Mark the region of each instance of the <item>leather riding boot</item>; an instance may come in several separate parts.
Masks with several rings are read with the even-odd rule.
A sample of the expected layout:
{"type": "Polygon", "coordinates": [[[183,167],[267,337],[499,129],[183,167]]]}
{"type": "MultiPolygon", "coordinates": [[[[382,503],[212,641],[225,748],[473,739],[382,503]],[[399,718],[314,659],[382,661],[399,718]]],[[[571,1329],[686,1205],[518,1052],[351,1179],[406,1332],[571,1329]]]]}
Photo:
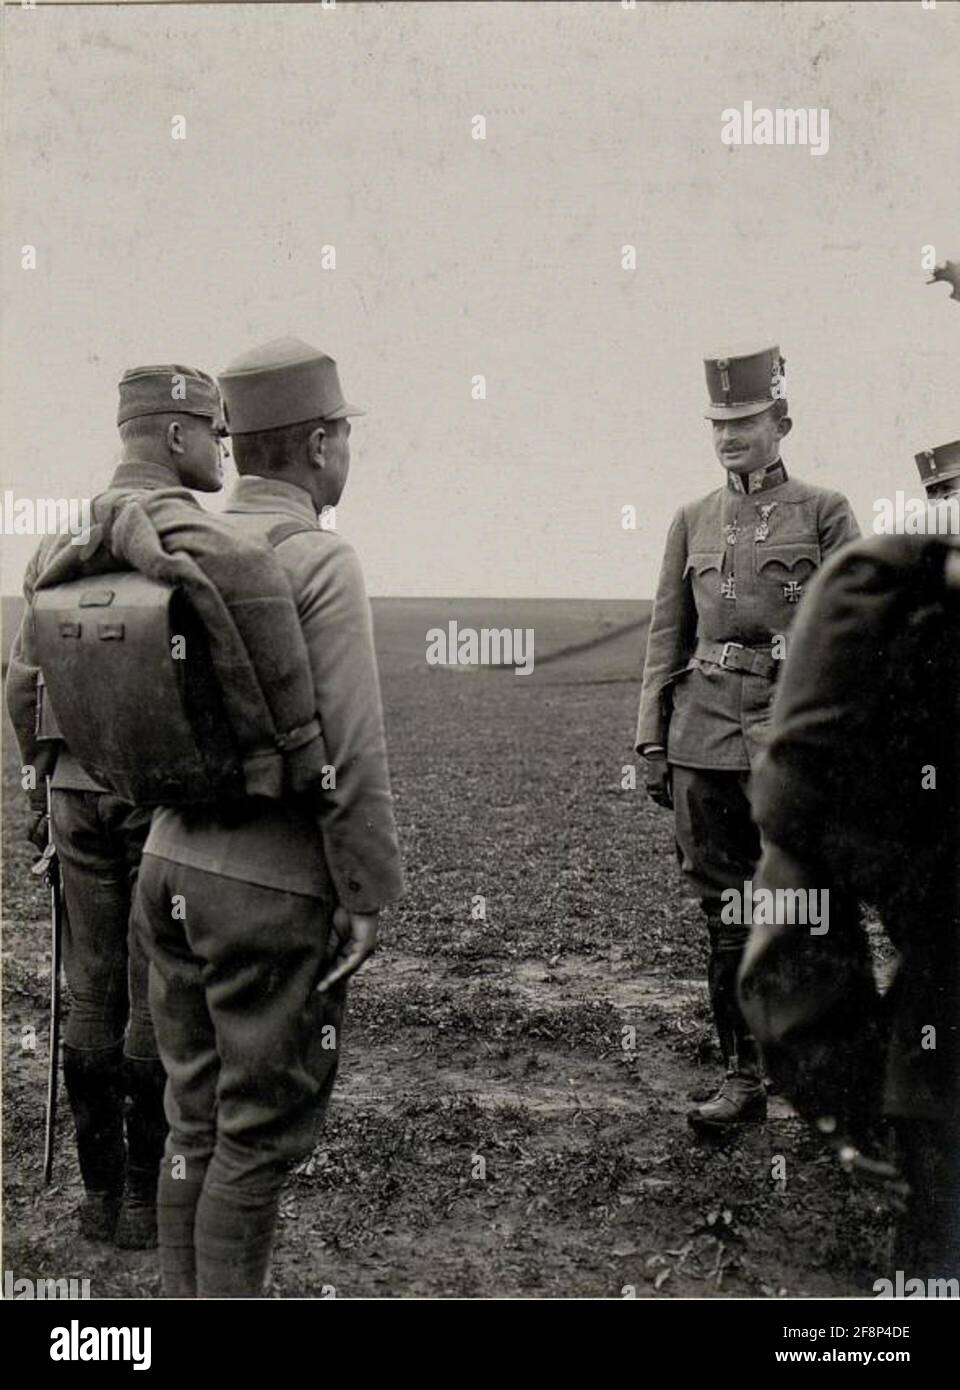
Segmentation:
{"type": "Polygon", "coordinates": [[[767,1108],[766,1093],[762,1080],[756,1073],[744,1073],[731,1066],[728,1070],[720,1089],[712,1099],[692,1109],[688,1114],[688,1122],[694,1130],[705,1133],[722,1131],[746,1123],[765,1121],[767,1108]]]}
{"type": "Polygon", "coordinates": [[[113,1239],[123,1189],[125,1160],[123,1125],[122,1046],[107,1049],[88,1051],[65,1046],[63,1052],[64,1081],[75,1123],[79,1165],[85,1188],[85,1199],[80,1211],[81,1234],[89,1240],[108,1241],[113,1239]]]}
{"type": "Polygon", "coordinates": [[[123,1249],[148,1249],[157,1246],[157,1185],[167,1128],[163,1103],[166,1078],[162,1063],[155,1059],[138,1059],[126,1058],[124,1062],[125,1085],[127,1100],[126,1122],[127,1150],[126,1181],[116,1229],[115,1244],[123,1249]]]}
{"type": "Polygon", "coordinates": [[[712,1005],[720,1044],[726,1063],[726,1075],[717,1093],[688,1112],[688,1123],[698,1132],[719,1132],[744,1123],[764,1121],[766,1117],[766,1095],[758,1051],[743,1018],[736,995],[736,979],[743,946],[722,923],[711,915],[708,919],[711,947],[708,978],[712,1005]]]}
{"type": "Polygon", "coordinates": [[[739,955],[724,948],[722,941],[723,925],[717,915],[708,914],[707,919],[710,947],[708,963],[708,990],[721,1054],[728,1061],[736,1050],[736,1022],[739,1016],[739,1009],[736,1003],[736,973],[739,962],[739,955]]]}

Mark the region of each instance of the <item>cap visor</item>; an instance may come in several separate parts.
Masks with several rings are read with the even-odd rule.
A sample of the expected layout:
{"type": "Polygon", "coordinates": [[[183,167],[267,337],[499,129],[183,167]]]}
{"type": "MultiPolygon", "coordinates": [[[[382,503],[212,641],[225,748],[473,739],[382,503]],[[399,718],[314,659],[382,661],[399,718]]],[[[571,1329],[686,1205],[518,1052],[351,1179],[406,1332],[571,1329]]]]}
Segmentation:
{"type": "Polygon", "coordinates": [[[323,417],[330,420],[337,420],[353,416],[364,416],[367,412],[363,409],[350,404],[344,404],[343,406],[323,417]]]}
{"type": "Polygon", "coordinates": [[[750,417],[761,413],[771,408],[776,402],[772,400],[767,400],[758,403],[723,406],[710,406],[704,413],[704,418],[714,420],[724,420],[750,417]]]}

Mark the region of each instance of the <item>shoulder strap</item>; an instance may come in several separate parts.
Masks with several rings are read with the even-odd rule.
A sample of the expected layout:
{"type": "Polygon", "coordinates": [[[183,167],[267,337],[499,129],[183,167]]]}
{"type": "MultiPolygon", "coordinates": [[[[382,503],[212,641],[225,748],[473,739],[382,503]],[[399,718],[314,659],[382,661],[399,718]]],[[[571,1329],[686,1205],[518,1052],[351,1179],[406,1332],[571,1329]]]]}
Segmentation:
{"type": "Polygon", "coordinates": [[[275,548],[287,539],[297,534],[319,532],[322,528],[303,523],[292,518],[281,522],[273,526],[267,534],[267,541],[275,548]]]}

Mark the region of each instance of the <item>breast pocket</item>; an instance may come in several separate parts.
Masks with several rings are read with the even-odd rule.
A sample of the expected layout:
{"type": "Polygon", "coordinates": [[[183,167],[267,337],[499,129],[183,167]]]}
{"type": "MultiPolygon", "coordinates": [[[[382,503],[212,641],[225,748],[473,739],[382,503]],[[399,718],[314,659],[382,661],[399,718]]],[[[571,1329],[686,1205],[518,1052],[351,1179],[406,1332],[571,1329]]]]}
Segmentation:
{"type": "Polygon", "coordinates": [[[684,577],[691,573],[697,576],[703,575],[711,570],[722,571],[723,551],[695,551],[688,555],[684,571],[684,577]]]}
{"type": "Polygon", "coordinates": [[[763,585],[773,590],[779,588],[786,603],[794,604],[800,601],[806,582],[811,579],[820,566],[821,556],[819,544],[815,541],[779,542],[770,545],[760,544],[755,545],[755,562],[756,572],[763,585]]]}

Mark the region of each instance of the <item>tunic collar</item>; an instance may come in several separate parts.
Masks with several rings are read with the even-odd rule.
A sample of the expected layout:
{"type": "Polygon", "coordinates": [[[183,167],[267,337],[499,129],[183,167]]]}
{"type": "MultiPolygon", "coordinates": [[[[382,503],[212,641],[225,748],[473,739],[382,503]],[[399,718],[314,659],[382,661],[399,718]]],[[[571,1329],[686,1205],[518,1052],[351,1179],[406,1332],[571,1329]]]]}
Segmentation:
{"type": "Polygon", "coordinates": [[[157,462],[126,457],[116,468],[108,487],[109,489],[130,488],[140,489],[183,488],[186,487],[173,469],[157,462]]]}
{"type": "Polygon", "coordinates": [[[739,494],[752,494],[770,489],[787,481],[788,477],[783,462],[779,459],[773,463],[745,474],[738,474],[734,472],[727,472],[727,486],[730,491],[739,494]]]}
{"type": "Polygon", "coordinates": [[[283,513],[319,526],[318,515],[312,499],[307,491],[294,484],[281,480],[248,473],[238,478],[231,491],[227,507],[229,512],[252,513],[283,513]]]}

